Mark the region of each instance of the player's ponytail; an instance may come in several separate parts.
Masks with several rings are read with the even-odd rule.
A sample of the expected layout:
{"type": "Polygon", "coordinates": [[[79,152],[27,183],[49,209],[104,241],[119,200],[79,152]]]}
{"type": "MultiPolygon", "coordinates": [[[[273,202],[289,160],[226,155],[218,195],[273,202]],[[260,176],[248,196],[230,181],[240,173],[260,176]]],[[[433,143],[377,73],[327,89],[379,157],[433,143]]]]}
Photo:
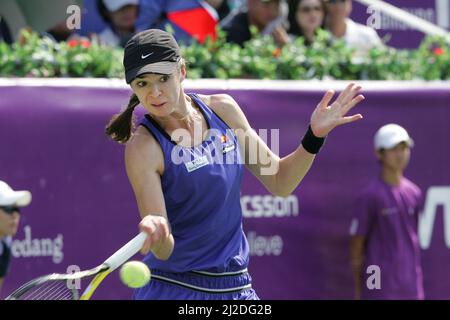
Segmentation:
{"type": "Polygon", "coordinates": [[[106,127],[106,134],[116,141],[120,143],[126,143],[130,138],[135,127],[133,112],[135,108],[140,102],[137,96],[133,93],[130,98],[127,108],[121,113],[114,115],[106,127]]]}

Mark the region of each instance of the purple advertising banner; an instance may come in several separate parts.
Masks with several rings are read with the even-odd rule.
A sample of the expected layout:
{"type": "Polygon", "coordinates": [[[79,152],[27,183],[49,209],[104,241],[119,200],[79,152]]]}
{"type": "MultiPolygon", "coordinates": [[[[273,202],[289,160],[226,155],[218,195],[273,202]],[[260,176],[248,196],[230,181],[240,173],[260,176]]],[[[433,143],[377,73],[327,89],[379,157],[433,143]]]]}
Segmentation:
{"type": "MultiPolygon", "coordinates": [[[[450,280],[447,275],[450,265],[450,158],[450,85],[446,83],[363,83],[365,99],[354,111],[363,114],[364,120],[338,128],[329,135],[325,145],[302,183],[288,198],[274,197],[247,171],[243,181],[241,202],[244,216],[244,228],[249,241],[251,257],[249,269],[253,279],[253,285],[261,299],[353,299],[353,283],[348,254],[350,224],[355,197],[370,180],[377,176],[379,168],[373,153],[373,135],[381,125],[393,122],[406,127],[415,141],[411,161],[405,175],[422,187],[426,201],[420,228],[426,299],[450,299],[450,280]]],[[[31,205],[23,210],[19,230],[12,244],[13,260],[1,294],[2,299],[23,283],[35,277],[54,272],[64,273],[70,268],[87,269],[98,265],[138,232],[139,214],[124,168],[124,146],[113,142],[106,137],[103,130],[110,117],[126,105],[130,91],[122,82],[66,79],[42,80],[18,80],[0,79],[0,180],[6,180],[14,189],[29,189],[34,196],[31,205]]],[[[186,92],[212,93],[226,92],[236,99],[246,114],[253,128],[267,141],[269,146],[283,156],[297,148],[308,125],[310,114],[328,88],[340,90],[347,84],[343,82],[223,81],[206,80],[186,82],[186,92]]],[[[93,299],[130,299],[132,292],[119,281],[118,272],[113,272],[94,294],[93,299]]],[[[142,259],[139,253],[133,259],[142,259]]]]}
{"type": "MultiPolygon", "coordinates": [[[[385,38],[387,45],[398,48],[417,48],[424,37],[424,33],[416,30],[403,22],[394,18],[385,12],[376,9],[376,7],[364,5],[357,0],[353,0],[353,9],[351,14],[351,18],[359,23],[373,27],[381,38],[385,38]]],[[[384,2],[391,4],[423,19],[437,25],[445,30],[450,30],[450,0],[385,0],[384,2]]]]}

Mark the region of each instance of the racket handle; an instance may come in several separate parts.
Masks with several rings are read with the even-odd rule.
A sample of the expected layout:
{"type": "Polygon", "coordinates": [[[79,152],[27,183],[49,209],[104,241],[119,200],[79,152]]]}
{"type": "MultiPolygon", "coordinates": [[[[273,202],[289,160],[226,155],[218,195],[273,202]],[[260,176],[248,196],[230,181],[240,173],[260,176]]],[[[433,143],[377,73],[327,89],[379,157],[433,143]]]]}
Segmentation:
{"type": "Polygon", "coordinates": [[[145,232],[141,232],[135,237],[127,243],[104,262],[104,264],[108,265],[111,271],[112,271],[121,265],[129,259],[138,252],[142,247],[146,239],[147,235],[145,232]]]}

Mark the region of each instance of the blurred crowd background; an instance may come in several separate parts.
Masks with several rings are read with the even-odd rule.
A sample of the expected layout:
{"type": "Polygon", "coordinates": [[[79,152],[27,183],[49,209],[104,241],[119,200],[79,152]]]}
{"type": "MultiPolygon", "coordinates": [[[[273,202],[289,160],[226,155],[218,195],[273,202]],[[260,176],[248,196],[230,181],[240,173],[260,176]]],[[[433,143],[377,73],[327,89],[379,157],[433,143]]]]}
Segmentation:
{"type": "MultiPolygon", "coordinates": [[[[416,80],[444,80],[449,78],[449,43],[442,38],[420,32],[403,21],[397,21],[384,11],[350,0],[124,0],[38,0],[34,1],[14,0],[3,0],[0,4],[0,76],[69,77],[119,77],[122,72],[120,52],[132,35],[139,31],[150,28],[159,28],[172,32],[184,49],[190,71],[190,78],[215,78],[320,79],[416,80]],[[72,55],[63,54],[57,57],[66,47],[80,49],[72,55]],[[100,51],[104,61],[98,61],[96,57],[100,51]],[[118,53],[108,58],[112,54],[110,48],[115,48],[118,53]],[[76,61],[76,65],[65,67],[72,61],[76,61]],[[62,42],[67,46],[56,46],[62,42]],[[26,59],[32,56],[31,62],[26,59]]],[[[445,29],[449,29],[448,0],[430,0],[418,2],[397,0],[390,2],[397,6],[406,5],[408,11],[445,29]]]]}

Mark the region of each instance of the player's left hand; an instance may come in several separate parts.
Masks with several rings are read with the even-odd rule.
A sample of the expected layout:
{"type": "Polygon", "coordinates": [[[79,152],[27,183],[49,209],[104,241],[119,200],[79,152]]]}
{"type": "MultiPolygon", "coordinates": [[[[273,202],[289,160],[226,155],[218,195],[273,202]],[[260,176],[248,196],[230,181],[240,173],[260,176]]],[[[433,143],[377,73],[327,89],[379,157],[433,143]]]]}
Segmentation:
{"type": "Polygon", "coordinates": [[[329,104],[335,93],[333,90],[328,90],[312,114],[310,124],[314,135],[318,137],[324,137],[337,126],[355,121],[363,118],[361,114],[357,114],[350,116],[345,115],[356,105],[360,102],[365,99],[363,95],[359,94],[361,86],[351,83],[342,91],[334,102],[330,106],[329,104]]]}

